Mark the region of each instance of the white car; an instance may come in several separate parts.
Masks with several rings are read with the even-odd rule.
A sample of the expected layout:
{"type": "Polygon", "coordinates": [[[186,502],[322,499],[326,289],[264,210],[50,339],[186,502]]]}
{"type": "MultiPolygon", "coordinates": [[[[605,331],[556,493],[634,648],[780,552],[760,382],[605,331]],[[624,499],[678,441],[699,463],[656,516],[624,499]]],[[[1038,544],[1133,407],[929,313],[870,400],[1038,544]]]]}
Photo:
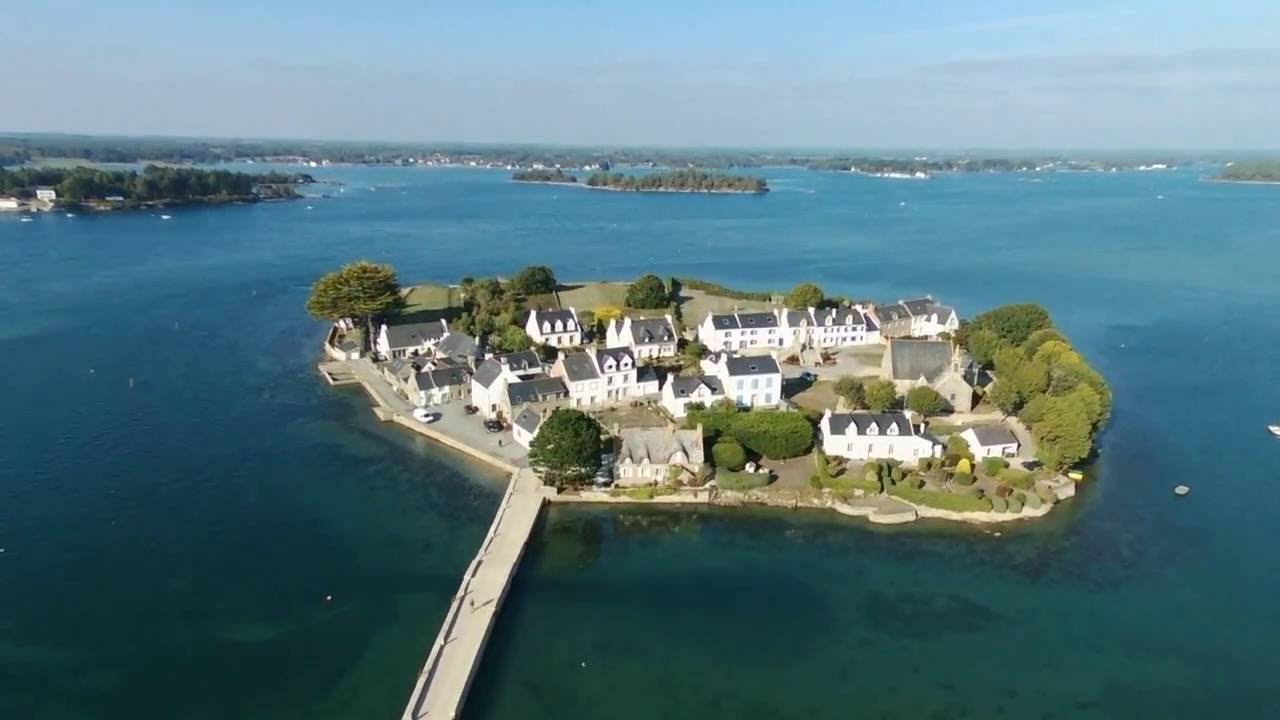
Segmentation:
{"type": "Polygon", "coordinates": [[[424,408],[415,408],[412,412],[413,418],[421,423],[428,424],[435,422],[441,418],[440,414],[428,411],[424,408]]]}

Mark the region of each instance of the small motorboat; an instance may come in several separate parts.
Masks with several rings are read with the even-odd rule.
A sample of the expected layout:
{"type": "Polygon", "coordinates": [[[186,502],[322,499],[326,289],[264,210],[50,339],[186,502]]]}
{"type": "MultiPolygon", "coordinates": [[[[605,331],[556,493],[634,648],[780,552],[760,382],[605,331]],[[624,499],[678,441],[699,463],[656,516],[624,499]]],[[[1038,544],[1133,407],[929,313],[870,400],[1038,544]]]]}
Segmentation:
{"type": "Polygon", "coordinates": [[[1280,424],[1272,424],[1267,427],[1268,432],[1274,436],[1280,437],[1280,424]]]}
{"type": "Polygon", "coordinates": [[[169,220],[173,217],[172,216],[168,214],[163,214],[159,216],[161,220],[169,220]]]}
{"type": "Polygon", "coordinates": [[[22,222],[27,223],[35,221],[32,217],[28,216],[22,216],[18,219],[22,222]]]}

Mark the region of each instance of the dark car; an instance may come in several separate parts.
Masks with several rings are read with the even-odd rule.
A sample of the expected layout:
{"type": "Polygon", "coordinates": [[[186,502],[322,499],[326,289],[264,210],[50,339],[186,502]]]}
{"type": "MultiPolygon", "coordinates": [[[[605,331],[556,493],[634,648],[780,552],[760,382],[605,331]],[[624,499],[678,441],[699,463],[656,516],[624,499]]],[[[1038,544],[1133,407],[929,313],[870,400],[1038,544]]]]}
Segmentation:
{"type": "Polygon", "coordinates": [[[476,414],[479,410],[478,406],[468,404],[464,406],[463,411],[468,415],[472,415],[476,414]]]}
{"type": "Polygon", "coordinates": [[[492,433],[502,432],[503,428],[502,423],[496,420],[485,420],[484,425],[485,429],[492,433]]]}

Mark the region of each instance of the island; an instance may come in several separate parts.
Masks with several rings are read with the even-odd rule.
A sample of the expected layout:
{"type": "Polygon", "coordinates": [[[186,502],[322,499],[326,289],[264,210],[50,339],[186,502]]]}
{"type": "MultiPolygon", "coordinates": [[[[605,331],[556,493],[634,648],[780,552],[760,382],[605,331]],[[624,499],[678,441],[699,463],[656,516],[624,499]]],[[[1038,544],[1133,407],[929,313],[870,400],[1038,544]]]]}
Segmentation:
{"type": "Polygon", "coordinates": [[[1230,163],[1223,167],[1219,173],[1209,179],[1214,181],[1234,183],[1257,184],[1280,184],[1280,162],[1252,162],[1248,163],[1230,163]]]}
{"type": "Polygon", "coordinates": [[[585,185],[590,188],[620,191],[645,192],[728,193],[763,194],[769,191],[766,181],[762,178],[715,173],[694,169],[683,169],[639,175],[629,175],[617,173],[596,172],[587,178],[585,185]]]}
{"type": "Polygon", "coordinates": [[[962,321],[955,310],[928,297],[888,303],[829,296],[810,282],[782,292],[736,290],[696,279],[645,275],[628,282],[560,283],[551,267],[531,266],[510,278],[463,278],[458,284],[401,287],[393,268],[361,261],[318,280],[307,306],[313,317],[332,321],[322,370],[330,382],[365,384],[383,416],[511,471],[529,469],[552,490],[551,502],[664,502],[823,508],[888,524],[931,517],[984,524],[1038,517],[1072,496],[1111,413],[1111,392],[1103,378],[1054,326],[1046,309],[1030,303],[997,307],[962,321]]]}
{"type": "Polygon", "coordinates": [[[551,184],[575,184],[579,181],[575,176],[564,173],[560,168],[549,169],[543,168],[534,168],[515,172],[512,176],[512,180],[517,182],[551,184]]]}
{"type": "Polygon", "coordinates": [[[68,209],[85,207],[102,210],[176,205],[246,203],[266,200],[298,198],[296,185],[316,182],[309,174],[272,172],[257,174],[170,166],[148,165],[140,172],[129,170],[107,170],[83,166],[64,168],[25,167],[11,170],[0,168],[0,196],[8,196],[13,203],[29,201],[33,209],[49,209],[55,206],[68,209]]]}

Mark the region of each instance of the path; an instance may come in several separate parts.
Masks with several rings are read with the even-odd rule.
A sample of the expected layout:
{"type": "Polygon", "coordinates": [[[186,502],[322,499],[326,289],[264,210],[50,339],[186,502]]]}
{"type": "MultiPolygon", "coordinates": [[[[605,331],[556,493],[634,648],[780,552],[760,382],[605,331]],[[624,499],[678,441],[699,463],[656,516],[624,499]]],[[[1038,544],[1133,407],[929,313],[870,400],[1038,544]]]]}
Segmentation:
{"type": "Polygon", "coordinates": [[[463,576],[461,584],[451,603],[403,714],[401,720],[444,719],[451,720],[459,715],[501,605],[546,497],[543,485],[531,470],[523,469],[513,474],[512,479],[478,553],[463,576]]]}

